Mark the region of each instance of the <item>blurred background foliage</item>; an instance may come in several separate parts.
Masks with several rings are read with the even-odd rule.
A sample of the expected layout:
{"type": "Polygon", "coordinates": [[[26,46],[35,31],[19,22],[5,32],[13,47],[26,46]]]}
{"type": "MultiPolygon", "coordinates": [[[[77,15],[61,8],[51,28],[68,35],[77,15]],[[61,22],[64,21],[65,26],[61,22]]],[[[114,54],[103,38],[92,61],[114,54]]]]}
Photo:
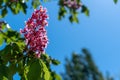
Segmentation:
{"type": "Polygon", "coordinates": [[[114,0],[115,5],[118,1],[119,0],[114,0]]]}
{"type": "Polygon", "coordinates": [[[100,71],[94,62],[93,58],[92,57],[90,52],[86,49],[82,49],[82,53],[80,54],[72,53],[71,58],[72,59],[66,58],[65,61],[66,59],[65,68],[65,72],[61,74],[63,79],[64,80],[114,80],[113,77],[112,77],[108,74],[105,78],[104,76],[100,71]]]}

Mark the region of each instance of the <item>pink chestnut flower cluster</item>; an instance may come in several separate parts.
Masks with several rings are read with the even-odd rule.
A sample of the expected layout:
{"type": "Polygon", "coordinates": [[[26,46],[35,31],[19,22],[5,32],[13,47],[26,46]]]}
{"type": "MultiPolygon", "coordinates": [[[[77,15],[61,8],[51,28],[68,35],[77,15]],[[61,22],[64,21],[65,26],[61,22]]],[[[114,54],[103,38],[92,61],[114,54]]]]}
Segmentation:
{"type": "Polygon", "coordinates": [[[24,29],[19,31],[23,34],[24,34],[25,40],[26,38],[26,43],[29,49],[36,53],[36,55],[39,59],[41,53],[43,53],[45,48],[46,48],[48,43],[48,39],[46,33],[45,26],[49,25],[48,24],[47,19],[48,19],[48,15],[46,14],[47,10],[41,6],[40,5],[40,9],[39,10],[35,10],[32,15],[30,19],[27,20],[29,21],[27,21],[24,29]]]}
{"type": "Polygon", "coordinates": [[[68,7],[74,9],[79,9],[82,5],[83,4],[79,3],[75,0],[64,0],[64,3],[63,4],[68,7]]]}

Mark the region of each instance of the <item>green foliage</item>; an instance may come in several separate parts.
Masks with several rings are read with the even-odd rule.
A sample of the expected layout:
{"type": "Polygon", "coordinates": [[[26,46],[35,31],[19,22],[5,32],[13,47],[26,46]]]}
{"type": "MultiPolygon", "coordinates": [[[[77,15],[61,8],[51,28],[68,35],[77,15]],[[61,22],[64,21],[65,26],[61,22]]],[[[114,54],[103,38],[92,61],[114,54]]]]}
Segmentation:
{"type": "MultiPolygon", "coordinates": [[[[1,14],[0,12],[0,18],[4,18],[7,14],[9,10],[7,9],[10,9],[13,14],[20,14],[18,13],[23,12],[25,15],[27,13],[27,9],[28,7],[27,3],[31,2],[29,1],[31,0],[24,0],[24,3],[23,0],[9,0],[11,1],[7,0],[1,0],[0,3],[0,10],[1,14]]],[[[82,4],[79,9],[76,9],[70,8],[64,5],[64,0],[59,0],[59,9],[58,16],[58,20],[62,20],[62,18],[64,18],[68,13],[69,15],[69,20],[72,24],[74,22],[79,23],[78,14],[83,13],[87,16],[89,16],[89,9],[83,4],[81,0],[77,0],[77,3],[82,3],[82,4]]],[[[46,2],[51,1],[49,0],[32,0],[31,3],[32,6],[30,6],[34,8],[34,9],[38,7],[41,3],[41,1],[46,2]]],[[[113,0],[115,4],[119,1],[117,0],[113,0]]]]}
{"type": "Polygon", "coordinates": [[[4,41],[4,40],[1,33],[0,36],[0,45],[2,45],[4,41]]]}
{"type": "Polygon", "coordinates": [[[119,0],[114,0],[115,5],[118,1],[119,0]]]}
{"type": "Polygon", "coordinates": [[[60,63],[58,60],[52,59],[52,64],[57,65],[61,64],[60,63]]]}
{"type": "MultiPolygon", "coordinates": [[[[27,3],[31,2],[31,6],[32,4],[31,8],[32,6],[35,10],[39,5],[40,7],[41,2],[40,4],[40,0],[31,0],[33,1],[27,0],[1,0],[0,3],[0,10],[1,14],[0,12],[0,18],[4,18],[7,14],[9,10],[14,14],[16,14],[14,15],[21,13],[19,12],[23,12],[25,15],[27,13],[27,9],[28,7],[27,3]]],[[[46,2],[49,0],[44,0],[42,1],[46,2]]]]}
{"type": "Polygon", "coordinates": [[[62,80],[60,75],[56,74],[55,72],[51,72],[52,77],[50,77],[50,80],[62,80]]]}
{"type": "Polygon", "coordinates": [[[81,12],[85,14],[87,16],[89,16],[89,11],[87,7],[83,5],[82,7],[82,11],[81,12]]]}
{"type": "Polygon", "coordinates": [[[10,9],[13,14],[17,14],[21,11],[26,14],[27,7],[26,2],[23,2],[23,0],[9,0],[11,1],[7,0],[2,0],[0,3],[0,9],[1,15],[0,13],[0,18],[2,18],[6,16],[8,12],[8,9],[10,9]]]}
{"type": "MultiPolygon", "coordinates": [[[[11,12],[16,15],[16,14],[20,14],[18,13],[23,12],[25,15],[27,13],[27,9],[28,7],[27,2],[30,2],[30,0],[24,0],[24,3],[23,0],[10,0],[12,1],[6,0],[2,0],[0,3],[0,10],[1,14],[0,12],[0,18],[4,18],[7,14],[9,10],[9,8],[11,12]]],[[[60,20],[65,17],[66,14],[70,14],[69,19],[69,20],[72,24],[74,22],[79,23],[78,15],[80,12],[79,11],[81,10],[81,13],[83,13],[87,16],[89,16],[89,12],[88,8],[84,5],[81,6],[80,9],[77,9],[70,8],[64,5],[64,0],[59,0],[59,5],[60,7],[58,15],[58,19],[60,20]]],[[[32,0],[31,3],[32,7],[35,9],[41,4],[40,0],[32,0]]],[[[48,0],[42,0],[45,2],[50,1],[48,0]]],[[[79,0],[76,1],[79,3],[81,3],[81,1],[79,0]]],[[[116,0],[115,1],[116,3],[116,0]]]]}
{"type": "Polygon", "coordinates": [[[0,65],[0,78],[2,78],[2,80],[6,80],[7,80],[8,75],[9,75],[7,71],[8,71],[8,67],[4,66],[5,65],[0,65]],[[6,78],[6,79],[5,79],[5,78],[6,78]]]}
{"type": "Polygon", "coordinates": [[[41,80],[49,80],[50,76],[50,73],[47,67],[42,60],[38,59],[37,60],[33,60],[33,61],[30,65],[29,71],[27,76],[28,78],[28,80],[34,80],[32,79],[41,80]],[[35,74],[36,73],[38,74],[35,74]]]}
{"type": "MultiPolygon", "coordinates": [[[[60,20],[65,17],[66,14],[69,14],[69,20],[72,24],[74,22],[79,23],[78,14],[83,13],[87,16],[89,16],[89,12],[88,8],[84,5],[80,5],[80,8],[77,9],[68,7],[69,6],[64,5],[64,1],[66,0],[59,0],[59,7],[60,5],[58,16],[59,21],[60,20]]],[[[81,3],[81,1],[79,0],[77,0],[77,3],[81,3]]]]}
{"type": "Polygon", "coordinates": [[[73,53],[72,56],[72,58],[70,59],[66,58],[65,71],[65,73],[62,73],[63,79],[64,80],[114,80],[113,78],[108,75],[106,79],[103,75],[98,69],[92,58],[91,54],[90,53],[87,49],[82,49],[82,53],[80,54],[73,53]]]}
{"type": "Polygon", "coordinates": [[[66,71],[63,75],[63,80],[104,80],[104,77],[103,76],[96,66],[93,60],[92,59],[92,58],[89,52],[85,49],[82,50],[83,54],[78,54],[74,53],[72,54],[72,58],[70,61],[67,57],[66,60],[66,62],[65,67],[66,71]]]}
{"type": "Polygon", "coordinates": [[[6,16],[8,12],[6,7],[2,9],[1,17],[5,17],[6,16]]]}
{"type": "Polygon", "coordinates": [[[40,0],[32,0],[32,5],[35,10],[40,4],[40,0]]]}

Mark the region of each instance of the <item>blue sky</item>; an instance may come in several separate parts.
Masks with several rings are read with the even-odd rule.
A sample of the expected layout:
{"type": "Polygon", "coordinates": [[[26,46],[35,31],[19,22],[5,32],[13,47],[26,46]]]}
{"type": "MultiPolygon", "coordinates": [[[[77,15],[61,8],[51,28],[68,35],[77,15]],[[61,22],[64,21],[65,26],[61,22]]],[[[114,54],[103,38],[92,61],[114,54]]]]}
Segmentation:
{"type": "MultiPolygon", "coordinates": [[[[93,0],[83,1],[89,9],[90,11],[90,15],[91,16],[87,17],[83,14],[80,14],[79,16],[80,24],[75,24],[77,23],[71,24],[69,21],[67,17],[61,21],[58,21],[57,17],[59,8],[57,4],[57,1],[53,0],[53,1],[47,3],[43,3],[43,6],[47,8],[50,19],[49,20],[49,26],[45,28],[48,30],[49,44],[46,50],[47,53],[54,58],[58,59],[62,63],[58,66],[53,67],[53,70],[57,71],[59,73],[64,71],[65,57],[70,57],[72,52],[75,52],[80,53],[82,48],[87,48],[92,54],[94,60],[100,70],[105,74],[107,70],[108,71],[109,71],[111,75],[117,78],[116,80],[119,78],[120,78],[120,62],[119,64],[120,56],[120,11],[120,5],[119,1],[117,5],[114,4],[112,0],[93,0]]],[[[27,16],[21,13],[20,14],[20,15],[13,16],[11,13],[5,18],[4,18],[14,30],[19,30],[20,28],[24,28],[24,21],[26,21],[31,15],[33,10],[30,10],[29,8],[27,16]]],[[[19,79],[14,79],[17,80],[19,79]]]]}

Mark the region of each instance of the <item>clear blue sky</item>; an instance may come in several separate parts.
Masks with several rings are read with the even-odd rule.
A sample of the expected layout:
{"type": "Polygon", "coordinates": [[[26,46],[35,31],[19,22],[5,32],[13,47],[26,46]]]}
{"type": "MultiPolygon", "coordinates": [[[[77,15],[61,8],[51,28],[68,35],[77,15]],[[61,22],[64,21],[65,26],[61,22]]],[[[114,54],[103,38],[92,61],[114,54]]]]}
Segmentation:
{"type": "MultiPolygon", "coordinates": [[[[58,66],[53,67],[53,69],[57,71],[58,73],[63,72],[64,72],[64,63],[65,57],[70,57],[72,52],[74,51],[75,52],[80,53],[82,48],[87,48],[92,54],[94,60],[100,70],[105,74],[107,70],[108,71],[109,71],[113,77],[115,77],[120,78],[120,62],[119,64],[120,56],[120,4],[119,2],[116,6],[113,2],[113,0],[91,0],[83,1],[88,7],[90,11],[90,15],[91,16],[87,17],[83,14],[80,14],[79,16],[80,24],[71,24],[68,19],[67,17],[61,21],[59,21],[57,20],[58,10],[59,8],[57,4],[57,1],[53,0],[53,1],[46,3],[42,4],[48,9],[49,18],[50,17],[49,21],[49,25],[47,28],[49,40],[49,44],[46,50],[46,52],[54,58],[58,59],[62,63],[58,66]]],[[[32,14],[32,10],[29,9],[27,16],[22,14],[14,16],[10,13],[5,19],[14,30],[19,30],[19,29],[24,27],[24,21],[28,19],[31,15],[32,14]]],[[[14,80],[18,80],[20,79],[16,79],[14,80]]]]}

